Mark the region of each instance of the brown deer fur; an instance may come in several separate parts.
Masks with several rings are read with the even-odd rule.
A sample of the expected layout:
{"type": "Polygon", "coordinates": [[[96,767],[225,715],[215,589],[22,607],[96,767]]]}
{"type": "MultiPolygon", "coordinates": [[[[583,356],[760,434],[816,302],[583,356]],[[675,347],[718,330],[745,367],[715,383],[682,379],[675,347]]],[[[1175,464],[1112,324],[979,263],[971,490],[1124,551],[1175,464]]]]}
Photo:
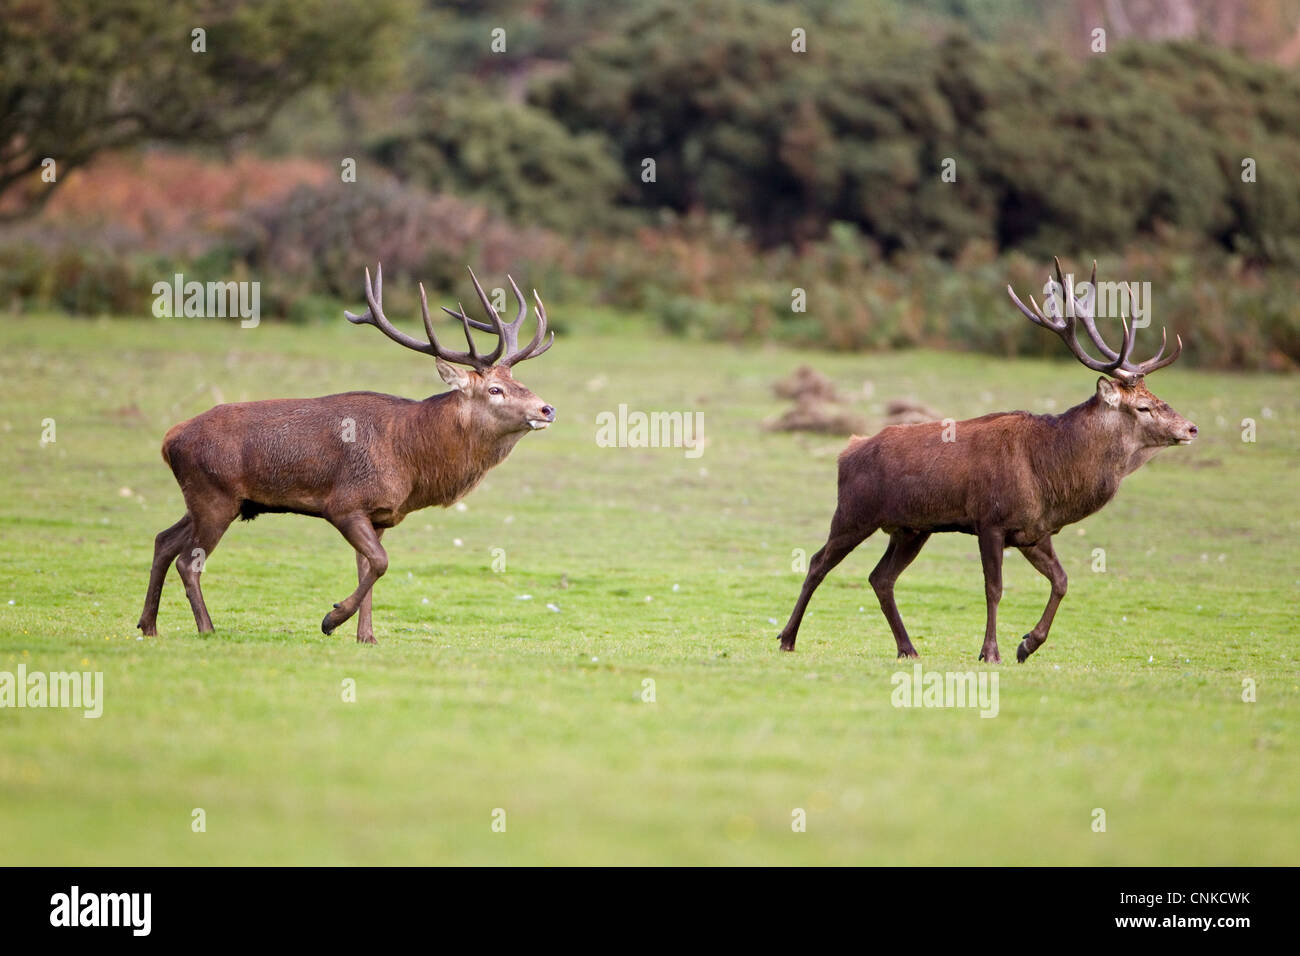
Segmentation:
{"type": "MultiPolygon", "coordinates": [[[[156,616],[166,569],[174,559],[201,633],[213,630],[199,585],[199,574],[234,518],[249,520],[262,513],[294,513],[324,518],[335,525],[357,552],[358,588],[325,616],[321,629],[328,634],[359,610],[357,641],[374,643],[370,611],[370,590],[389,564],[379,538],[413,511],[436,505],[449,506],[470,492],[489,470],[504,460],[522,436],[554,421],[554,410],[513,378],[510,365],[546,350],[536,347],[546,327],[539,300],[539,333],[532,346],[517,350],[518,318],[502,338],[510,353],[495,367],[476,354],[452,353],[436,345],[419,349],[435,355],[440,375],[453,390],[421,401],[370,392],[353,392],[303,400],[274,400],[221,405],[171,428],[163,439],[162,454],[178,481],[187,506],[186,516],[156,537],[154,558],[144,609],[138,625],[146,635],[156,635],[156,616]],[[443,356],[475,366],[463,368],[444,360],[443,356]]],[[[387,326],[366,276],[371,312],[351,320],[387,326]]]]}
{"type": "MultiPolygon", "coordinates": [[[[1162,448],[1191,442],[1198,429],[1148,390],[1142,376],[1172,361],[1178,353],[1134,366],[1128,361],[1132,333],[1125,322],[1125,346],[1117,354],[1096,336],[1089,303],[1074,299],[1071,285],[1061,281],[1066,299],[1079,309],[1087,331],[1108,359],[1088,365],[1115,377],[1100,377],[1094,396],[1060,415],[1034,415],[1022,411],[993,414],[953,424],[931,423],[887,427],[871,438],[854,438],[839,458],[838,503],[826,545],[814,555],[792,614],[780,637],[782,650],[793,650],[804,611],[818,585],[859,543],[880,529],[890,536],[886,551],[869,578],[896,641],[898,657],[917,657],[899,614],[893,595],[895,581],[935,532],[961,532],[977,536],[985,578],[987,616],[980,660],[1000,662],[996,638],[996,613],[1002,590],[1001,573],[1003,549],[1015,546],[1051,583],[1051,596],[1039,621],[1016,650],[1021,663],[1046,640],[1058,605],[1066,592],[1066,574],[1054,552],[1052,537],[1063,527],[1098,511],[1114,496],[1123,477],[1140,467],[1162,448]]],[[[1073,310],[1063,319],[1043,316],[1036,306],[1030,317],[1074,341],[1073,310]]]]}

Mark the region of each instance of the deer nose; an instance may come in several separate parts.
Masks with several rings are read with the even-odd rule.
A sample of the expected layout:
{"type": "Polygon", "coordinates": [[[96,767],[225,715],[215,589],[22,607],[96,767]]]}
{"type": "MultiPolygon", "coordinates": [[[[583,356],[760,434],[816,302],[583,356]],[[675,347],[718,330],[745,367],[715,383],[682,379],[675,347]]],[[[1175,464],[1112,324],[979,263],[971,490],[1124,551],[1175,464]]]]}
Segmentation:
{"type": "Polygon", "coordinates": [[[1198,436],[1198,429],[1195,424],[1189,423],[1188,430],[1189,434],[1193,437],[1198,436]]]}
{"type": "Polygon", "coordinates": [[[542,414],[547,422],[553,422],[555,419],[555,409],[549,405],[544,405],[541,409],[542,414]]]}

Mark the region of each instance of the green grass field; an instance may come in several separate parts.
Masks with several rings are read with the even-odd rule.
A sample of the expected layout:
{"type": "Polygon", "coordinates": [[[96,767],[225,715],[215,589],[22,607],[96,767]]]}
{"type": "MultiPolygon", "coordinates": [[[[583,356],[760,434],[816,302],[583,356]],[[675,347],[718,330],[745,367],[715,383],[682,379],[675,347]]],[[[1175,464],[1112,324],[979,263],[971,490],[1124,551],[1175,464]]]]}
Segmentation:
{"type": "MultiPolygon", "coordinates": [[[[1001,712],[992,720],[971,709],[904,709],[891,706],[894,645],[866,579],[885,542],[872,537],[818,591],[793,654],[779,654],[775,637],[800,588],[792,552],[820,548],[834,506],[837,439],[762,432],[759,423],[782,408],[769,384],[807,359],[878,416],[883,399],[912,395],[959,419],[1009,407],[1056,412],[1089,396],[1096,376],[1074,365],[946,354],[816,355],[665,340],[635,327],[564,337],[547,356],[520,366],[519,378],[559,408],[556,428],[527,437],[460,509],[418,512],[384,538],[392,566],[375,591],[376,648],[355,644],[352,621],[327,638],[319,619],[356,585],[352,549],[322,520],[271,515],[231,527],[202,579],[217,634],[200,638],[174,571],[164,589],[159,638],[136,637],[154,535],[184,513],[179,492],[158,451],[167,427],[218,402],[373,388],[418,398],[442,389],[431,362],[347,323],[245,330],[216,320],[124,321],[0,318],[0,669],[103,671],[103,717],[62,709],[0,709],[0,862],[7,864],[386,864],[1297,864],[1300,860],[1300,770],[1294,734],[1300,707],[1297,379],[1160,371],[1151,387],[1202,428],[1194,446],[1167,450],[1131,478],[1106,510],[1061,533],[1056,547],[1072,581],[1048,642],[1028,663],[997,666],[1001,712]],[[702,410],[708,447],[694,460],[680,450],[598,448],[595,415],[622,402],[637,410],[702,410]],[[1257,442],[1241,441],[1241,419],[1257,422],[1257,442]],[[791,830],[794,809],[807,811],[806,833],[791,830]],[[42,445],[43,420],[55,419],[56,441],[42,445]],[[1105,548],[1106,572],[1093,572],[1093,548],[1105,548]],[[193,809],[205,810],[206,832],[192,832],[193,809]],[[1093,832],[1094,808],[1106,811],[1106,832],[1093,832]],[[1243,680],[1255,681],[1257,702],[1243,702],[1243,680]],[[506,832],[492,831],[495,809],[506,811],[506,832]]],[[[938,535],[899,582],[898,600],[927,670],[982,670],[983,585],[974,538],[938,535]]],[[[1009,551],[999,644],[1007,660],[1046,602],[1047,582],[1009,551]]]]}

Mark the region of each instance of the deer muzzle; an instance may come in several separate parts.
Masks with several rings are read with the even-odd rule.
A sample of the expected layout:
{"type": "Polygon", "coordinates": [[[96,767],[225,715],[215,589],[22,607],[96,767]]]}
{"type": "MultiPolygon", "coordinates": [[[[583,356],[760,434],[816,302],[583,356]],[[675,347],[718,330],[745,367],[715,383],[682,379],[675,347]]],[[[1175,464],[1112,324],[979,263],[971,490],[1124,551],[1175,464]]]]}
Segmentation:
{"type": "Polygon", "coordinates": [[[528,424],[532,430],[542,430],[548,427],[555,419],[555,411],[553,407],[549,405],[544,405],[539,411],[540,417],[528,419],[528,424]]]}

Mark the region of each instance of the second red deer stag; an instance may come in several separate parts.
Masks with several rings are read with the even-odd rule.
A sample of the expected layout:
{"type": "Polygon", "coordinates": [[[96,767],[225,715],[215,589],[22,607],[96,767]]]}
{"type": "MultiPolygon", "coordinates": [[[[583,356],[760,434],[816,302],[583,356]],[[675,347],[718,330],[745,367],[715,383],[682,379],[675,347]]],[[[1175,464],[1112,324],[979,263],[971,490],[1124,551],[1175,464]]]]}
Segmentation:
{"type": "Polygon", "coordinates": [[[1031,295],[1029,308],[1007,287],[1014,304],[1031,321],[1057,334],[1083,366],[1103,373],[1091,398],[1059,415],[1036,415],[1021,411],[992,414],[947,426],[937,422],[887,427],[871,438],[852,440],[839,459],[838,505],[825,546],[814,555],[792,614],[780,637],[782,650],[792,651],[808,601],[821,582],[858,544],[879,529],[889,534],[887,549],[869,578],[896,642],[898,657],[917,657],[893,598],[895,581],[935,532],[963,532],[977,537],[984,571],[987,613],[980,661],[1000,662],[996,633],[997,608],[1002,592],[1003,550],[1014,546],[1051,584],[1051,594],[1041,618],[1018,646],[1017,660],[1023,662],[1046,641],[1056,610],[1066,591],[1066,574],[1054,551],[1052,538],[1061,528],[1095,513],[1114,496],[1121,481],[1164,447],[1191,443],[1198,429],[1147,389],[1143,377],[1172,363],[1181,352],[1182,340],[1168,357],[1163,346],[1154,358],[1136,365],[1130,361],[1134,330],[1122,316],[1123,340],[1118,352],[1106,344],[1095,325],[1096,269],[1094,262],[1091,292],[1080,299],[1056,262],[1057,290],[1064,304],[1045,315],[1031,295]],[[1080,322],[1102,359],[1092,358],[1077,341],[1076,330],[1080,322]]]}
{"type": "Polygon", "coordinates": [[[169,565],[175,560],[200,633],[214,629],[199,586],[203,566],[236,516],[248,520],[264,513],[295,513],[323,518],[336,527],[356,552],[358,586],[325,616],[320,628],[327,635],[359,611],[357,641],[375,643],[371,618],[371,588],[389,565],[380,537],[412,511],[436,505],[449,506],[471,491],[489,470],[504,460],[522,436],[554,422],[555,410],[512,377],[512,367],[549,349],[546,312],[535,290],[537,331],[522,349],[516,340],[529,308],[523,293],[509,280],[520,305],[516,319],[505,324],[471,271],[474,286],[490,321],[485,323],[444,308],[463,324],[469,351],[448,350],[436,338],[422,285],[419,299],[428,342],[421,342],[390,325],[382,310],[382,269],[377,269],[373,285],[367,269],[365,291],[368,310],[360,315],[344,312],[350,322],[374,325],[399,344],[435,358],[438,372],[451,391],[419,401],[371,392],[353,392],[305,400],[273,400],[220,405],[167,431],[161,453],[180,485],[187,509],[181,521],[158,534],[143,613],[137,626],[147,635],[155,635],[160,594],[169,565]],[[477,352],[470,328],[495,333],[496,346],[487,356],[477,352]]]}

